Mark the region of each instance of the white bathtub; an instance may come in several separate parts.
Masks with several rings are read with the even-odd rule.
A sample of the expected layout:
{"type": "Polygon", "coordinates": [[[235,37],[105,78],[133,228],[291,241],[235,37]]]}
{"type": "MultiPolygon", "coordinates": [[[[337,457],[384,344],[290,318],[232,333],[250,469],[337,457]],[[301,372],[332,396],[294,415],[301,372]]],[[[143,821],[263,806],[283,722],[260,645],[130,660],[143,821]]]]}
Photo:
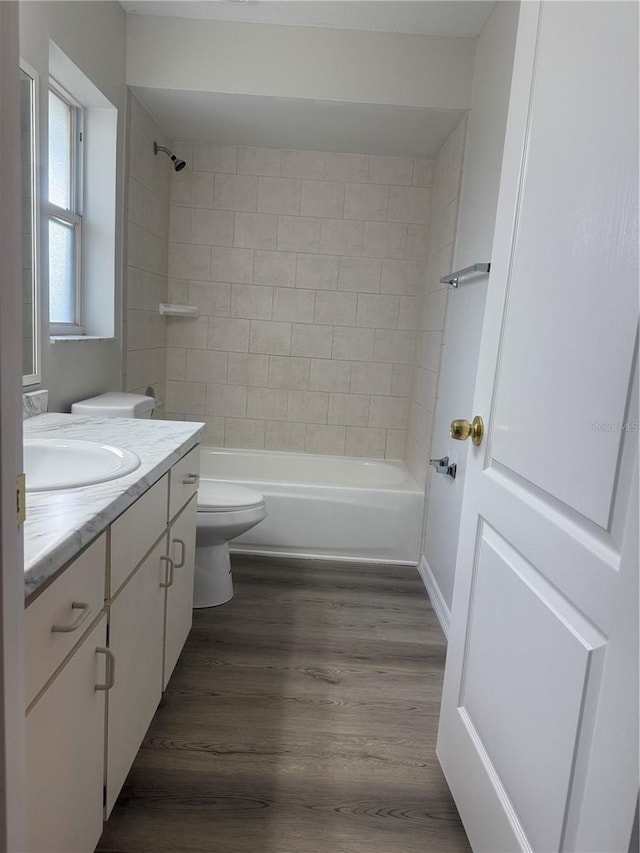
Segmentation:
{"type": "Polygon", "coordinates": [[[423,493],[402,462],[394,461],[263,451],[223,449],[202,447],[201,452],[201,478],[243,483],[265,495],[268,516],[264,521],[231,543],[231,552],[412,564],[417,564],[423,505],[423,493]]]}

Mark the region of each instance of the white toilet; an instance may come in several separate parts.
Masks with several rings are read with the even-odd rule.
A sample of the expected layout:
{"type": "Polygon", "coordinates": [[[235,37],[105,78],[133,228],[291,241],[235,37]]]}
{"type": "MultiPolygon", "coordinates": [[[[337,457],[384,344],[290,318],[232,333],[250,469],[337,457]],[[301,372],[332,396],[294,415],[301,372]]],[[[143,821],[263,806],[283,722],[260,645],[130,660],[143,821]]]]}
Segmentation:
{"type": "Polygon", "coordinates": [[[194,593],[194,608],[204,608],[222,604],[233,598],[233,590],[229,549],[229,541],[239,536],[259,523],[267,516],[264,498],[260,493],[239,485],[201,478],[198,493],[198,501],[194,593]]]}
{"type": "MultiPolygon", "coordinates": [[[[233,590],[228,542],[260,523],[267,516],[263,495],[242,486],[201,478],[198,493],[195,578],[194,583],[194,608],[204,608],[222,604],[233,598],[233,590]]],[[[71,408],[72,414],[109,417],[151,418],[155,407],[155,398],[138,394],[109,392],[73,404],[71,408]]]]}

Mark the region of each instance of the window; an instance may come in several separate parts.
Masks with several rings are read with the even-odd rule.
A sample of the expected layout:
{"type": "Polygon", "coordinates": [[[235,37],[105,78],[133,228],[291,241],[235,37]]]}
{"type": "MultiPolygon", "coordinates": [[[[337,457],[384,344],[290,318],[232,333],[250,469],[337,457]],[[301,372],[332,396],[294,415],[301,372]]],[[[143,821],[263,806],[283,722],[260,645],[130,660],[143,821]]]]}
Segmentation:
{"type": "Polygon", "coordinates": [[[82,157],[83,110],[75,100],[56,83],[51,81],[49,91],[49,316],[52,334],[83,334],[81,286],[82,260],[82,200],[83,196],[82,157]]]}

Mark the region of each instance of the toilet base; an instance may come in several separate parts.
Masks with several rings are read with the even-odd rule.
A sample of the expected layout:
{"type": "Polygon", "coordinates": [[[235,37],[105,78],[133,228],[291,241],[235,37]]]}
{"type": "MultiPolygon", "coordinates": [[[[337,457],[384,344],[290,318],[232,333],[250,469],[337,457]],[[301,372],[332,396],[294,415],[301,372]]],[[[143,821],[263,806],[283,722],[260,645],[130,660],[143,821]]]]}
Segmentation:
{"type": "Polygon", "coordinates": [[[216,606],[226,603],[233,597],[233,586],[228,542],[219,544],[207,545],[197,545],[195,559],[194,596],[194,608],[198,609],[216,606]]]}

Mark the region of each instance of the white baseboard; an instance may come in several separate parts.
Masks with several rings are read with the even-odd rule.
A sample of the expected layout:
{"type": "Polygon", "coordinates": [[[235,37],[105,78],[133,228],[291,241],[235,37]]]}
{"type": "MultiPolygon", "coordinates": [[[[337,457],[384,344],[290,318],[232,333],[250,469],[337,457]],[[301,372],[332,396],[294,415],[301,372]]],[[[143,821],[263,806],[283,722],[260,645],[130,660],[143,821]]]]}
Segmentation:
{"type": "Polygon", "coordinates": [[[418,570],[428,594],[435,613],[445,636],[448,640],[451,615],[449,609],[432,572],[423,554],[418,566],[418,570]]]}

